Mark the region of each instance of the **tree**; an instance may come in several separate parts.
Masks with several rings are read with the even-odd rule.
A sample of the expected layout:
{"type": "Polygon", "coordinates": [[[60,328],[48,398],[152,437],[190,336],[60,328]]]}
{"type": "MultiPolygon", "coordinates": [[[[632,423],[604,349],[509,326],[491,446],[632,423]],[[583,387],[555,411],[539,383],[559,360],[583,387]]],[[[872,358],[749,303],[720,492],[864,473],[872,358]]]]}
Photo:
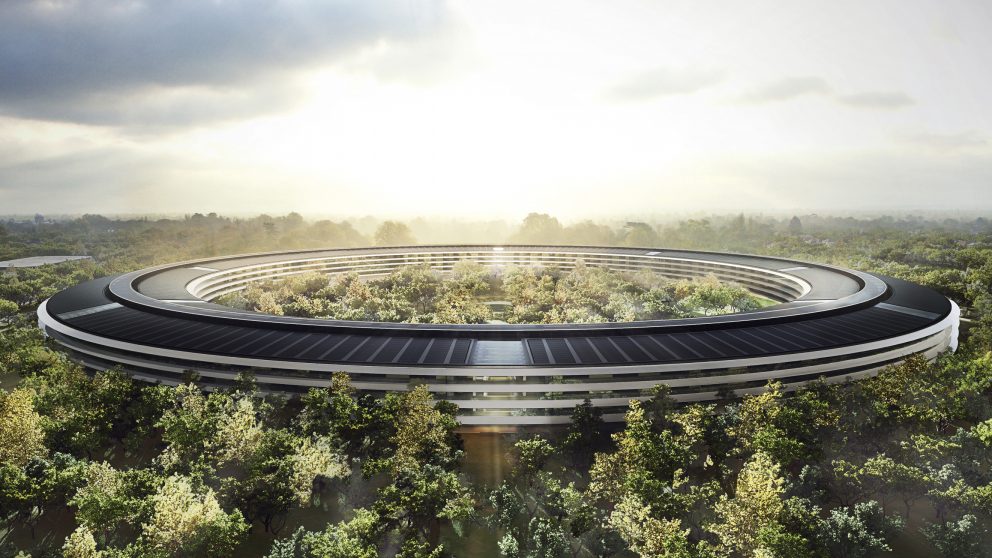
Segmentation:
{"type": "Polygon", "coordinates": [[[526,216],[517,232],[511,237],[511,242],[523,244],[539,244],[556,243],[560,241],[564,229],[558,219],[547,214],[539,213],[531,213],[526,216]]]}
{"type": "Polygon", "coordinates": [[[574,406],[570,419],[569,425],[562,446],[566,454],[570,456],[575,467],[583,470],[589,467],[594,453],[603,448],[606,437],[603,432],[605,426],[602,409],[593,405],[591,400],[587,398],[581,404],[574,406]]]}
{"type": "Polygon", "coordinates": [[[345,457],[336,451],[328,438],[312,438],[308,437],[300,440],[293,454],[289,456],[292,470],[290,480],[293,490],[300,505],[309,505],[313,494],[314,485],[318,480],[342,478],[348,477],[351,471],[346,462],[345,457]]]}
{"type": "Polygon", "coordinates": [[[539,435],[537,435],[531,438],[517,441],[514,445],[517,457],[516,464],[514,470],[514,475],[523,478],[528,485],[531,483],[534,476],[543,469],[548,460],[554,453],[554,448],[549,442],[539,435]]]}
{"type": "Polygon", "coordinates": [[[62,554],[64,558],[100,558],[106,554],[98,550],[96,541],[93,535],[87,527],[81,525],[68,536],[62,548],[62,554]]]}
{"type": "Polygon", "coordinates": [[[903,525],[898,517],[892,518],[886,517],[880,505],[874,500],[866,502],[861,502],[850,508],[840,508],[831,510],[829,515],[821,524],[818,541],[833,558],[861,558],[876,552],[890,551],[887,541],[903,525]]]}
{"type": "Polygon", "coordinates": [[[632,400],[625,416],[626,428],[612,436],[617,448],[614,452],[596,454],[590,472],[589,494],[593,499],[618,504],[627,494],[634,494],[657,514],[664,516],[680,514],[691,508],[701,499],[707,497],[708,490],[689,484],[684,472],[696,455],[690,446],[690,439],[667,430],[656,432],[645,414],[642,403],[637,400],[632,400]]]}
{"type": "Polygon", "coordinates": [[[443,545],[435,546],[428,542],[415,538],[406,538],[403,542],[395,558],[443,558],[446,554],[443,545]]]}
{"type": "Polygon", "coordinates": [[[364,477],[368,478],[388,467],[389,459],[395,449],[393,439],[396,434],[400,402],[403,397],[399,394],[391,393],[380,399],[368,394],[360,396],[357,401],[357,416],[354,434],[355,439],[360,441],[354,454],[363,458],[362,473],[364,477]]]}
{"type": "Polygon", "coordinates": [[[944,404],[947,393],[941,380],[941,369],[922,355],[915,354],[908,357],[901,362],[887,367],[876,376],[864,381],[864,389],[870,396],[879,415],[889,423],[898,422],[932,424],[941,425],[955,418],[947,412],[955,407],[944,404]]]}
{"type": "Polygon", "coordinates": [[[391,469],[395,472],[405,469],[416,468],[425,463],[433,463],[445,468],[452,468],[461,456],[460,440],[452,433],[459,426],[452,412],[442,413],[435,404],[427,386],[422,384],[416,386],[401,397],[396,422],[396,431],[392,439],[395,450],[390,462],[391,469]]]}
{"type": "Polygon", "coordinates": [[[306,435],[332,436],[347,443],[354,444],[358,442],[354,435],[357,424],[359,408],[348,374],[343,372],[332,373],[330,384],[324,389],[313,388],[301,398],[303,406],[297,420],[301,432],[306,435]]]}
{"type": "Polygon", "coordinates": [[[34,535],[34,527],[48,510],[64,507],[70,497],[85,481],[86,464],[67,454],[55,453],[49,458],[34,457],[23,467],[18,467],[8,463],[0,463],[0,519],[9,519],[16,525],[26,526],[31,529],[32,539],[34,535]]]}
{"type": "Polygon", "coordinates": [[[512,323],[552,323],[617,322],[710,314],[749,310],[759,307],[759,300],[743,287],[721,283],[714,278],[671,281],[646,272],[635,276],[598,267],[586,267],[580,259],[568,272],[552,269],[512,268],[498,275],[473,262],[459,262],[452,268],[450,277],[444,278],[429,265],[404,265],[381,278],[365,281],[356,274],[346,274],[329,283],[326,277],[318,273],[303,274],[264,284],[251,284],[238,293],[226,295],[219,302],[238,308],[274,314],[333,319],[420,323],[485,323],[493,318],[494,312],[482,299],[497,294],[510,302],[510,312],[502,317],[512,323]]]}
{"type": "Polygon", "coordinates": [[[627,222],[624,228],[622,243],[626,246],[639,247],[652,247],[657,245],[659,240],[657,231],[649,224],[642,222],[627,222]]]}
{"type": "Polygon", "coordinates": [[[932,524],[921,529],[928,541],[936,547],[945,558],[953,558],[966,556],[976,558],[987,558],[992,555],[992,547],[989,540],[989,534],[974,515],[966,514],[956,521],[951,521],[941,524],[932,524]]]}
{"type": "Polygon", "coordinates": [[[590,220],[586,220],[571,225],[565,228],[563,232],[563,240],[569,244],[582,245],[601,245],[608,246],[614,244],[617,235],[612,228],[606,225],[598,224],[590,220]]]}
{"type": "Polygon", "coordinates": [[[284,525],[286,515],[291,507],[299,503],[303,492],[304,502],[309,503],[312,478],[308,487],[306,480],[310,476],[296,469],[298,464],[293,458],[299,443],[297,438],[284,429],[266,429],[263,434],[257,449],[238,465],[237,474],[223,478],[223,492],[242,512],[249,521],[260,521],[267,532],[278,533],[284,525]]]}
{"type": "Polygon", "coordinates": [[[779,462],[788,464],[800,455],[802,448],[801,444],[789,436],[779,425],[779,419],[783,415],[782,384],[776,381],[770,381],[765,392],[755,395],[746,395],[739,405],[730,433],[736,438],[738,451],[742,453],[757,451],[763,451],[779,462]]]}
{"type": "Polygon", "coordinates": [[[371,510],[360,508],[354,511],[354,516],[350,521],[333,524],[329,524],[325,530],[320,532],[307,532],[302,526],[289,538],[275,541],[266,558],[297,558],[308,557],[333,558],[375,558],[379,555],[376,542],[381,530],[380,518],[371,510]]]}
{"type": "Polygon", "coordinates": [[[392,483],[379,490],[379,496],[372,509],[389,525],[398,528],[403,537],[422,539],[435,546],[438,542],[442,520],[459,521],[468,518],[474,509],[474,502],[456,474],[431,463],[415,468],[406,468],[394,473],[392,483]]]}
{"type": "Polygon", "coordinates": [[[522,499],[520,494],[509,480],[505,480],[489,493],[488,500],[493,510],[490,520],[495,527],[507,531],[512,530],[521,517],[526,516],[525,511],[529,511],[522,499]]]}
{"type": "Polygon", "coordinates": [[[757,538],[758,549],[755,553],[755,557],[776,558],[809,558],[811,554],[809,541],[801,535],[789,532],[780,524],[770,524],[759,531],[757,538]]]}
{"type": "Polygon", "coordinates": [[[736,491],[733,497],[722,495],[714,510],[720,521],[709,526],[709,530],[716,534],[724,547],[745,556],[752,556],[760,547],[758,536],[762,530],[777,524],[779,516],[783,509],[784,480],[780,475],[780,466],[772,461],[771,457],[762,452],[758,452],[745,464],[738,478],[736,491]]]}
{"type": "MultiPolygon", "coordinates": [[[[187,383],[170,390],[169,406],[163,412],[156,425],[161,430],[163,442],[167,444],[166,450],[160,455],[159,460],[167,471],[191,471],[202,467],[207,458],[207,448],[213,443],[218,425],[218,419],[214,405],[209,404],[208,399],[196,385],[187,383]]],[[[215,400],[230,397],[222,394],[215,394],[215,400]]]]}
{"type": "Polygon", "coordinates": [[[130,417],[137,395],[133,381],[122,371],[114,369],[98,373],[91,378],[79,365],[65,361],[56,361],[43,370],[24,379],[24,384],[36,391],[35,405],[42,417],[48,445],[53,450],[89,455],[96,449],[106,444],[112,436],[122,439],[132,425],[130,417]]]}
{"type": "Polygon", "coordinates": [[[498,542],[498,546],[501,555],[507,558],[563,558],[570,547],[567,536],[560,523],[550,518],[543,516],[539,517],[531,517],[520,530],[512,529],[508,530],[498,542]]]}
{"type": "Polygon", "coordinates": [[[219,411],[216,429],[212,439],[206,444],[212,450],[219,464],[224,464],[232,461],[243,462],[255,455],[261,446],[264,432],[258,419],[255,403],[251,397],[242,397],[238,399],[225,398],[219,411]]]}
{"type": "Polygon", "coordinates": [[[658,519],[652,516],[651,507],[645,504],[634,494],[627,494],[614,509],[608,519],[609,526],[616,531],[634,552],[645,558],[688,558],[692,556],[689,540],[689,529],[683,529],[681,519],[658,519]]]}
{"type": "Polygon", "coordinates": [[[885,455],[878,455],[867,460],[863,466],[861,474],[878,485],[883,486],[889,491],[898,494],[904,505],[905,517],[908,522],[912,503],[925,494],[933,481],[926,472],[917,467],[900,463],[885,455]]]}
{"type": "Polygon", "coordinates": [[[416,244],[416,240],[408,226],[403,223],[395,221],[384,221],[376,230],[374,236],[374,241],[376,246],[407,246],[416,244]]]}
{"type": "Polygon", "coordinates": [[[571,536],[578,538],[597,534],[598,528],[600,523],[599,518],[600,512],[589,500],[585,492],[576,488],[575,482],[571,482],[562,488],[558,496],[561,502],[561,510],[568,523],[568,531],[571,536]]]}
{"type": "Polygon", "coordinates": [[[530,536],[528,543],[528,550],[524,557],[529,558],[562,558],[569,547],[566,536],[559,524],[547,518],[533,517],[530,522],[528,529],[530,536]]]}
{"type": "Polygon", "coordinates": [[[166,478],[162,486],[151,498],[152,512],[150,520],[142,526],[142,542],[147,556],[210,556],[229,555],[240,542],[248,527],[240,511],[225,513],[221,508],[212,490],[196,491],[188,478],[174,475],[166,478]]]}
{"type": "Polygon", "coordinates": [[[20,388],[8,393],[0,391],[0,456],[0,462],[20,466],[26,465],[32,458],[44,456],[47,452],[42,424],[43,419],[35,409],[33,403],[34,393],[28,389],[20,388]]]}
{"type": "Polygon", "coordinates": [[[156,481],[152,472],[141,469],[119,471],[104,462],[90,464],[86,472],[86,483],[76,491],[69,504],[76,508],[76,517],[81,526],[85,527],[89,533],[99,533],[101,542],[108,544],[113,538],[120,526],[139,524],[146,519],[149,509],[147,497],[154,493],[156,481]]]}
{"type": "Polygon", "coordinates": [[[10,320],[18,314],[20,309],[16,303],[5,299],[0,298],[0,324],[10,320]]]}
{"type": "Polygon", "coordinates": [[[664,384],[659,384],[650,389],[651,398],[643,403],[645,414],[656,432],[660,432],[672,426],[672,415],[678,403],[670,396],[671,388],[664,384]]]}
{"type": "Polygon", "coordinates": [[[374,509],[387,524],[398,528],[405,538],[425,539],[432,547],[436,547],[440,532],[441,521],[458,521],[467,518],[473,512],[474,502],[454,471],[462,455],[460,437],[454,432],[458,425],[455,415],[457,408],[442,402],[433,405],[431,394],[424,385],[419,385],[399,397],[395,420],[395,431],[391,439],[393,451],[392,455],[383,459],[381,467],[390,473],[393,482],[381,489],[374,509]]]}

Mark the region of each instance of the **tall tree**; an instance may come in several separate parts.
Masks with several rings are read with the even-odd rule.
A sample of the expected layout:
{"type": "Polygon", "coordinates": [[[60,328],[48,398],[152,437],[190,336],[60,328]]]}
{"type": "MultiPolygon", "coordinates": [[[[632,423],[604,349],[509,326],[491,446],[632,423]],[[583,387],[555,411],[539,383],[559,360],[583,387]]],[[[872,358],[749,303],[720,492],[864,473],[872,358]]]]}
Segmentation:
{"type": "Polygon", "coordinates": [[[190,479],[179,476],[167,477],[161,487],[151,498],[152,512],[149,521],[142,525],[142,537],[143,555],[155,557],[190,556],[214,556],[231,555],[235,547],[240,543],[248,528],[240,511],[224,512],[211,489],[200,491],[195,489],[190,479]]]}
{"type": "Polygon", "coordinates": [[[376,230],[374,236],[375,245],[380,246],[406,246],[416,244],[416,240],[411,230],[405,223],[394,221],[384,221],[376,230]]]}
{"type": "Polygon", "coordinates": [[[558,219],[550,215],[541,213],[531,213],[526,216],[517,232],[512,235],[511,240],[514,243],[525,244],[536,244],[555,243],[560,242],[563,232],[563,228],[558,219]]]}
{"type": "Polygon", "coordinates": [[[32,458],[44,456],[47,452],[45,444],[45,435],[42,425],[43,419],[35,409],[33,404],[34,394],[30,389],[19,388],[8,393],[0,390],[0,446],[0,462],[18,466],[25,466],[32,458]]]}
{"type": "Polygon", "coordinates": [[[758,536],[763,530],[776,525],[783,508],[784,480],[780,475],[780,466],[764,453],[759,451],[745,464],[738,478],[735,494],[731,497],[726,495],[722,495],[714,510],[719,520],[708,528],[718,536],[723,547],[744,556],[752,556],[761,548],[758,536]]]}

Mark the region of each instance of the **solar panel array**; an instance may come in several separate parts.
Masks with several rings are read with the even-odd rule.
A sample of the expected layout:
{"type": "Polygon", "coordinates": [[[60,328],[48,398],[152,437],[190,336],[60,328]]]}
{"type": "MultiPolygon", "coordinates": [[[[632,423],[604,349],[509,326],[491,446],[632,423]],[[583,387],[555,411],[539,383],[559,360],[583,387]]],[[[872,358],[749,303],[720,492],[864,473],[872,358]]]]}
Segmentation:
{"type": "Polygon", "coordinates": [[[472,343],[471,339],[419,338],[404,336],[351,335],[229,325],[157,315],[125,307],[120,307],[102,312],[64,319],[72,327],[95,334],[123,341],[184,351],[201,352],[266,359],[281,359],[344,363],[459,365],[466,364],[472,343]]]}
{"type": "MultiPolygon", "coordinates": [[[[334,363],[424,365],[469,365],[474,340],[469,338],[415,337],[408,335],[380,335],[329,333],[269,327],[232,325],[156,314],[126,307],[116,307],[104,311],[62,318],[72,327],[98,335],[129,342],[179,350],[256,358],[334,363]]],[[[920,329],[934,322],[928,318],[876,307],[872,307],[834,316],[809,316],[802,320],[758,325],[730,324],[722,328],[654,334],[630,335],[604,333],[599,335],[523,339],[531,363],[538,366],[567,365],[605,365],[725,359],[817,350],[892,337],[920,329]]],[[[507,362],[502,364],[517,365],[521,362],[507,362]]]]}
{"type": "Polygon", "coordinates": [[[526,344],[532,361],[538,365],[575,365],[624,364],[726,359],[810,351],[868,342],[896,336],[918,330],[932,323],[931,319],[878,308],[869,308],[841,315],[821,317],[794,322],[664,334],[527,339],[526,344]]]}

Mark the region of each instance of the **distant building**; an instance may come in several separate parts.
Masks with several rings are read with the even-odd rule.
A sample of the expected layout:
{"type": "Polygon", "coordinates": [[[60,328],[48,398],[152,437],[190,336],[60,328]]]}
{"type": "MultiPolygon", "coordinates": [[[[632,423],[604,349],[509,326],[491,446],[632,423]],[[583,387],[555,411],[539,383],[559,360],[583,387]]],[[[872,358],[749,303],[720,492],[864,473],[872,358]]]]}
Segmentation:
{"type": "Polygon", "coordinates": [[[84,260],[92,260],[92,256],[82,256],[56,255],[54,256],[36,256],[3,261],[0,261],[0,271],[7,272],[12,272],[12,270],[19,268],[31,268],[71,261],[84,260]]]}

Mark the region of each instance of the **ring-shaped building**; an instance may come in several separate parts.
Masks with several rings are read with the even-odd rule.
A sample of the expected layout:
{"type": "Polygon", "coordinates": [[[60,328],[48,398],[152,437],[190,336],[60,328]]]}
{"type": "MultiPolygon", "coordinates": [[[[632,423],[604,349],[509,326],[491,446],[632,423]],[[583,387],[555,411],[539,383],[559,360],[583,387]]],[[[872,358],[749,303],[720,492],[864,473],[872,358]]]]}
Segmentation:
{"type": "Polygon", "coordinates": [[[83,283],[56,294],[38,308],[39,325],[78,362],[97,371],[120,365],[136,379],[176,385],[187,371],[195,371],[207,390],[231,385],[242,371],[251,371],[263,390],[293,394],[328,385],[332,372],[346,371],[359,391],[377,393],[405,390],[415,383],[426,384],[435,397],[457,403],[463,425],[515,425],[565,423],[572,408],[587,398],[603,409],[606,420],[620,420],[630,399],[646,399],[652,386],[666,383],[678,402],[706,401],[737,394],[760,392],[769,380],[780,380],[788,391],[821,377],[833,383],[870,375],[915,353],[931,358],[957,344],[959,308],[934,290],[897,279],[823,265],[762,256],[660,249],[559,246],[463,246],[459,245],[294,251],[211,258],[161,266],[83,283]],[[615,323],[530,325],[489,324],[465,325],[362,322],[278,316],[239,310],[210,302],[254,283],[313,271],[331,275],[353,272],[365,277],[383,276],[404,266],[425,265],[444,274],[460,261],[472,261],[494,270],[520,266],[568,270],[579,264],[625,272],[649,271],[672,280],[708,276],[741,285],[778,303],[755,311],[707,317],[615,323]]]}

